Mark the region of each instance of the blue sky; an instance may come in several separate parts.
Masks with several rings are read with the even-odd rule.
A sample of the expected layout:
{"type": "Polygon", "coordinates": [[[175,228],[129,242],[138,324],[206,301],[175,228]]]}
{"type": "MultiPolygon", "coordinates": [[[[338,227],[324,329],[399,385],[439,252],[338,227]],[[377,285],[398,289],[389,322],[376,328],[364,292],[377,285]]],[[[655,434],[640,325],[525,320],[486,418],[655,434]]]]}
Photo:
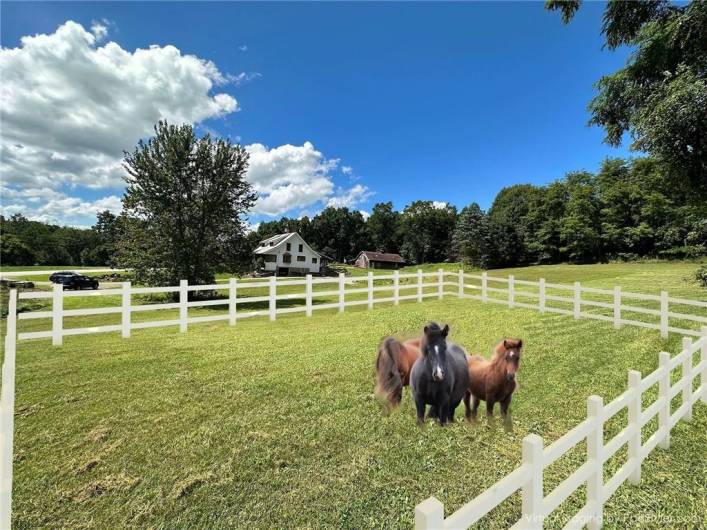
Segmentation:
{"type": "MultiPolygon", "coordinates": [[[[112,41],[128,55],[152,45],[177,47],[182,60],[187,54],[212,63],[225,80],[217,83],[193,107],[208,105],[205,99],[219,92],[237,100],[237,112],[228,101],[217,111],[191,115],[182,107],[167,113],[199,122],[199,130],[227,136],[246,145],[263,144],[253,177],[264,194],[297,195],[288,211],[274,196],[268,212],[256,211],[251,220],[316,212],[328,204],[344,204],[367,212],[375,202],[391,200],[399,210],[414,199],[444,200],[461,208],[474,200],[487,209],[501,187],[517,183],[547,183],[574,169],[595,170],[606,156],[628,156],[627,146],[615,149],[602,143],[603,131],[588,127],[587,104],[593,94],[593,82],[625,64],[629,50],[603,51],[600,32],[603,3],[585,3],[569,26],[562,25],[559,14],[545,11],[542,2],[333,4],[137,3],[71,3],[41,4],[2,2],[2,48],[28,50],[20,44],[20,37],[38,34],[52,35],[70,19],[88,31],[98,23],[93,51],[112,41]],[[281,181],[267,171],[293,171],[292,179],[281,181]],[[292,168],[303,160],[306,168],[292,168]]],[[[69,165],[72,156],[89,156],[74,146],[33,158],[22,155],[23,138],[34,138],[39,146],[72,136],[75,115],[69,112],[53,120],[59,124],[51,133],[25,130],[33,120],[20,116],[3,116],[5,123],[18,124],[7,141],[17,146],[15,165],[3,164],[4,181],[9,182],[2,206],[35,208],[35,217],[73,224],[91,224],[90,217],[105,197],[121,197],[119,180],[90,171],[89,163],[69,165]],[[52,198],[23,191],[48,187],[66,200],[63,217],[61,203],[42,209],[52,198]],[[34,181],[24,173],[31,162],[34,181]]],[[[26,52],[27,61],[0,64],[20,70],[14,90],[43,90],[21,70],[39,58],[26,52]]],[[[74,114],[116,116],[130,103],[121,103],[111,110],[111,97],[95,97],[102,108],[74,114]]],[[[126,127],[123,136],[111,136],[112,142],[133,146],[140,133],[126,127]]],[[[66,91],[79,94],[98,88],[87,74],[81,86],[66,91]]],[[[148,109],[164,109],[164,88],[148,109]]],[[[58,83],[76,84],[80,75],[59,75],[58,83]]],[[[93,160],[92,164],[110,166],[108,152],[93,160]]],[[[136,101],[151,89],[133,85],[136,101]]],[[[175,86],[184,85],[168,64],[165,75],[173,75],[175,86]]],[[[80,59],[71,59],[60,73],[77,66],[80,59]]],[[[74,104],[70,98],[60,106],[71,109],[74,104]]],[[[192,100],[191,92],[183,96],[185,106],[192,100]]],[[[81,129],[90,136],[90,122],[81,129]]]]}

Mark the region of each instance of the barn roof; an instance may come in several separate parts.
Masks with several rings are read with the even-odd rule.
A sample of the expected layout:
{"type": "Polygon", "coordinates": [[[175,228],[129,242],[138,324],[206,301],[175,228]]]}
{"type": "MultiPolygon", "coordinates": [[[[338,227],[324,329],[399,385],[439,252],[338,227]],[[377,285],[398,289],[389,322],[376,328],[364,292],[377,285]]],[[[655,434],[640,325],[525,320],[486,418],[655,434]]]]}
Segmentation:
{"type": "Polygon", "coordinates": [[[362,251],[359,255],[363,254],[367,257],[369,261],[374,261],[396,263],[404,263],[404,259],[398,254],[390,253],[384,253],[372,251],[362,251]]]}

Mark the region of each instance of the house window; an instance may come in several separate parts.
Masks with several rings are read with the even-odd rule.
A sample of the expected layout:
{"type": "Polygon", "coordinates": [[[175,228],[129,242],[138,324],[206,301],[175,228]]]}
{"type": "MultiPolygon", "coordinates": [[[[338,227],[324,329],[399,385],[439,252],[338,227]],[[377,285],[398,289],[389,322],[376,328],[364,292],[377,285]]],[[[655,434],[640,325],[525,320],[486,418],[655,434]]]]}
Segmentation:
{"type": "Polygon", "coordinates": [[[286,246],[286,250],[289,251],[291,250],[291,243],[287,243],[286,246]]]}
{"type": "Polygon", "coordinates": [[[300,262],[305,262],[306,260],[305,256],[297,256],[297,261],[300,262]]]}
{"type": "Polygon", "coordinates": [[[312,258],[312,263],[315,264],[317,263],[317,258],[315,257],[312,258]]]}
{"type": "Polygon", "coordinates": [[[276,255],[266,254],[264,255],[263,256],[263,261],[266,262],[276,262],[276,255]]]}
{"type": "Polygon", "coordinates": [[[283,254],[283,263],[291,263],[291,255],[289,254],[283,254]]]}
{"type": "Polygon", "coordinates": [[[303,244],[299,244],[298,249],[299,252],[303,252],[303,244]]]}

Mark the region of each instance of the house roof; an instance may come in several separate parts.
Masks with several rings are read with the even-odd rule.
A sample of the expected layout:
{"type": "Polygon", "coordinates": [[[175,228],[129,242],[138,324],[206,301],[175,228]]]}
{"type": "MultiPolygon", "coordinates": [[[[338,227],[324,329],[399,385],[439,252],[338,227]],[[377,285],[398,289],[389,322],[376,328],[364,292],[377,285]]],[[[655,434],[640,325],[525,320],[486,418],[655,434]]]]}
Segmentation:
{"type": "MultiPolygon", "coordinates": [[[[252,253],[261,255],[264,254],[277,254],[285,242],[293,237],[299,235],[295,232],[280,234],[267,239],[260,242],[259,246],[252,253]]],[[[299,236],[302,241],[310,251],[320,257],[320,254],[315,251],[299,236]]]]}
{"type": "Polygon", "coordinates": [[[361,251],[359,256],[362,254],[366,256],[369,261],[389,262],[394,263],[404,263],[404,259],[398,254],[388,253],[384,253],[372,251],[361,251]]]}

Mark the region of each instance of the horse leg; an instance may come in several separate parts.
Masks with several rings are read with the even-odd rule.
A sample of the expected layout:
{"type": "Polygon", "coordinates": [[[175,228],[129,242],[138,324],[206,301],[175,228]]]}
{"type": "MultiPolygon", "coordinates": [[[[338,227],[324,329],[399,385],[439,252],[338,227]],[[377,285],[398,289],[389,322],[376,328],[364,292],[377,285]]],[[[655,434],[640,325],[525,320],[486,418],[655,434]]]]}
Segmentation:
{"type": "Polygon", "coordinates": [[[438,419],[440,426],[445,425],[449,417],[450,413],[450,403],[448,399],[438,404],[438,412],[439,414],[438,419]]]}
{"type": "Polygon", "coordinates": [[[429,410],[428,417],[431,418],[437,418],[439,417],[439,413],[438,408],[436,405],[431,405],[429,410]]]}
{"type": "Polygon", "coordinates": [[[480,399],[476,396],[474,394],[473,399],[473,404],[472,413],[473,417],[476,417],[477,413],[480,403],[480,399]]]}
{"type": "Polygon", "coordinates": [[[470,405],[470,401],[471,395],[470,391],[467,391],[464,396],[463,399],[465,407],[465,415],[468,421],[469,419],[470,421],[472,414],[470,405]]]}
{"type": "Polygon", "coordinates": [[[425,403],[422,399],[418,398],[417,400],[416,398],[417,420],[418,424],[423,424],[424,422],[426,404],[425,403]]]}
{"type": "Polygon", "coordinates": [[[487,396],[486,403],[487,416],[492,416],[493,414],[493,410],[495,402],[495,401],[488,397],[487,396]]]}
{"type": "Polygon", "coordinates": [[[509,406],[511,401],[511,396],[510,394],[502,400],[500,402],[501,413],[503,416],[507,416],[509,406]]]}

